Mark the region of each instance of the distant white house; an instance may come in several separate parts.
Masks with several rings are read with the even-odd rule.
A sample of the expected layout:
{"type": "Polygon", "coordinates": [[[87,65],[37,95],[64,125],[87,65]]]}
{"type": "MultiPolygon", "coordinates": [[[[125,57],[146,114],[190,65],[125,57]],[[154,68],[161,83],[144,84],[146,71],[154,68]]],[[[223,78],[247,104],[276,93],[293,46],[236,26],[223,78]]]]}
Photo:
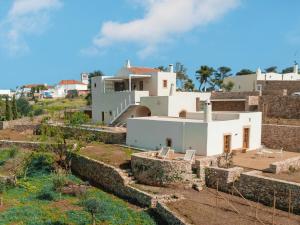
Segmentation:
{"type": "Polygon", "coordinates": [[[14,93],[10,90],[6,90],[2,89],[2,91],[0,88],[0,96],[5,96],[12,97],[14,93]]]}
{"type": "Polygon", "coordinates": [[[201,110],[201,103],[211,97],[210,93],[180,92],[176,92],[176,74],[173,70],[173,65],[169,65],[169,71],[165,72],[154,68],[138,67],[131,66],[128,60],[124,67],[114,76],[107,76],[93,77],[91,82],[92,96],[92,117],[94,122],[102,122],[107,124],[116,125],[126,124],[126,120],[133,117],[160,116],[185,117],[187,112],[196,112],[201,110]]]}
{"type": "Polygon", "coordinates": [[[257,70],[255,74],[243,75],[239,75],[231,77],[228,77],[224,79],[224,84],[228,84],[229,82],[233,82],[234,84],[232,91],[234,92],[253,91],[260,91],[262,90],[262,86],[259,81],[296,81],[300,80],[300,75],[298,72],[299,69],[297,64],[294,65],[294,70],[292,73],[288,73],[282,74],[271,72],[273,73],[262,73],[261,69],[259,67],[257,70]]]}
{"type": "Polygon", "coordinates": [[[81,93],[86,93],[88,90],[88,85],[80,81],[74,80],[61,80],[58,85],[56,85],[55,89],[59,92],[63,93],[64,97],[65,96],[67,95],[69,91],[78,91],[79,95],[81,93]]]}
{"type": "Polygon", "coordinates": [[[199,112],[187,113],[186,118],[164,117],[157,117],[159,116],[140,118],[129,118],[127,124],[127,136],[126,145],[146,150],[158,150],[166,146],[170,147],[179,153],[185,153],[186,150],[191,149],[196,150],[196,155],[209,156],[217,155],[234,150],[252,150],[260,148],[261,144],[261,112],[220,112],[212,113],[210,104],[204,112],[199,112]]]}

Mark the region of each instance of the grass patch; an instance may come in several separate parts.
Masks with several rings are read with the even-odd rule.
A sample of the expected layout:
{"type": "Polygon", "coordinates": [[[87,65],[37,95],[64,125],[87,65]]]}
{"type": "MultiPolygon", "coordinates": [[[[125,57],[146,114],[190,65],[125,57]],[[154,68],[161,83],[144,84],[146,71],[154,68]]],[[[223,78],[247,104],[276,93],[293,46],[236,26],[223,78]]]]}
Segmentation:
{"type": "Polygon", "coordinates": [[[18,153],[18,149],[16,147],[13,147],[9,148],[0,150],[0,166],[2,166],[10,159],[15,157],[18,153]]]}

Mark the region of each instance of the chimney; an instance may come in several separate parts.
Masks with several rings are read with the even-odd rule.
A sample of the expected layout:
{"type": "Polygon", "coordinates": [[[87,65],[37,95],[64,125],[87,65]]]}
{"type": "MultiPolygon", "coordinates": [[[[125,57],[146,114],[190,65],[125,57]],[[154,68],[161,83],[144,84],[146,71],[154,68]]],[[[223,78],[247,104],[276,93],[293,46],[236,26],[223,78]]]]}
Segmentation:
{"type": "Polygon", "coordinates": [[[174,68],[173,64],[170,64],[169,67],[169,71],[170,73],[174,73],[174,68]]]}
{"type": "Polygon", "coordinates": [[[172,82],[170,90],[170,96],[173,96],[174,94],[174,90],[175,92],[174,88],[174,84],[172,82]]]}
{"type": "Polygon", "coordinates": [[[127,68],[131,68],[130,60],[126,60],[125,68],[126,67],[127,68]]]}
{"type": "Polygon", "coordinates": [[[297,75],[298,75],[299,67],[297,62],[295,62],[294,69],[294,74],[297,75]]]}
{"type": "Polygon", "coordinates": [[[262,75],[262,71],[261,71],[260,67],[258,67],[256,73],[257,77],[258,77],[262,75]]]}
{"type": "Polygon", "coordinates": [[[204,110],[204,122],[206,122],[207,123],[212,121],[212,108],[210,100],[206,100],[204,110]]]}

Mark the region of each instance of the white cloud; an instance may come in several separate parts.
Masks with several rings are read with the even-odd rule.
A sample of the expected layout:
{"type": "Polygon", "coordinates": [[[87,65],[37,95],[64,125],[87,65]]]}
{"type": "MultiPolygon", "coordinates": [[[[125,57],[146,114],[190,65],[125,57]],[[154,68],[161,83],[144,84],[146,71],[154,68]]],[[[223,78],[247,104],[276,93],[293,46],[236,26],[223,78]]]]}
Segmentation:
{"type": "Polygon", "coordinates": [[[0,24],[0,32],[1,36],[0,43],[2,47],[6,48],[11,55],[18,55],[26,52],[30,49],[26,41],[26,36],[35,34],[35,35],[43,33],[49,23],[49,13],[53,10],[60,8],[62,5],[61,0],[14,0],[10,9],[6,17],[0,24]]]}
{"type": "Polygon", "coordinates": [[[103,24],[99,33],[93,40],[93,44],[100,50],[115,43],[132,42],[141,45],[140,56],[146,56],[152,53],[156,50],[157,46],[173,38],[175,36],[190,31],[195,28],[206,25],[221,18],[226,13],[239,5],[240,0],[131,0],[132,3],[138,4],[145,9],[145,14],[143,18],[134,20],[124,23],[108,21],[103,24]]]}

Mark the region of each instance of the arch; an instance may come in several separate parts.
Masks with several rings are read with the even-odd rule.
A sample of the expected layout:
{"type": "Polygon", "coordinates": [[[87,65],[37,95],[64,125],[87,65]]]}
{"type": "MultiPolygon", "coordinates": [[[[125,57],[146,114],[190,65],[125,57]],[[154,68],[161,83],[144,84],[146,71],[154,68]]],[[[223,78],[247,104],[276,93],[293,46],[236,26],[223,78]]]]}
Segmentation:
{"type": "Polygon", "coordinates": [[[136,111],[136,117],[147,117],[151,116],[151,111],[148,107],[144,106],[137,106],[136,111]]]}
{"type": "Polygon", "coordinates": [[[182,110],[181,112],[180,110],[179,117],[182,118],[186,118],[187,116],[187,111],[186,110],[182,110]]]}

